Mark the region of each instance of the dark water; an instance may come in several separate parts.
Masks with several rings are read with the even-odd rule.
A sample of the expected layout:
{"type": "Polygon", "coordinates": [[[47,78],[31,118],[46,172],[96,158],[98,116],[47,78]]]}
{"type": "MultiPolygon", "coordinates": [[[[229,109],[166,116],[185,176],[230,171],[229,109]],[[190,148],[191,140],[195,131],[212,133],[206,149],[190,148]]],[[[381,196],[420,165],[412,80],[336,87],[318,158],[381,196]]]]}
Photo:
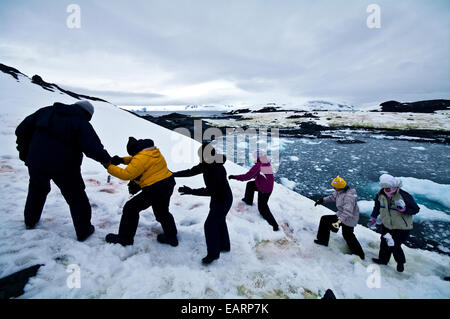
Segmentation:
{"type": "MultiPolygon", "coordinates": [[[[274,179],[280,183],[283,177],[296,183],[293,190],[312,199],[317,199],[332,193],[331,180],[338,175],[344,178],[348,184],[356,189],[358,194],[358,200],[365,200],[372,201],[378,189],[378,179],[383,172],[399,177],[415,177],[419,184],[424,180],[429,180],[441,184],[450,185],[450,146],[439,144],[402,140],[397,140],[374,138],[367,134],[361,135],[342,131],[340,135],[346,135],[365,142],[364,144],[339,144],[333,139],[281,138],[279,144],[279,165],[274,179]]],[[[406,244],[411,247],[416,247],[436,251],[450,255],[450,222],[443,220],[428,220],[424,218],[416,218],[410,238],[406,244]]],[[[417,202],[431,209],[441,211],[450,216],[450,208],[426,196],[416,196],[412,194],[417,202]]],[[[237,143],[237,148],[232,155],[229,150],[227,155],[230,159],[238,153],[248,149],[248,142],[251,138],[245,143],[237,143]]],[[[366,225],[369,219],[368,212],[362,212],[359,224],[366,225]]],[[[252,164],[252,160],[249,156],[244,162],[240,162],[249,168],[252,164]]],[[[337,210],[333,204],[327,205],[330,209],[337,210]]],[[[441,196],[450,196],[447,191],[441,196]]],[[[233,138],[227,137],[228,144],[233,138]]],[[[278,147],[275,142],[273,149],[278,147]]]]}

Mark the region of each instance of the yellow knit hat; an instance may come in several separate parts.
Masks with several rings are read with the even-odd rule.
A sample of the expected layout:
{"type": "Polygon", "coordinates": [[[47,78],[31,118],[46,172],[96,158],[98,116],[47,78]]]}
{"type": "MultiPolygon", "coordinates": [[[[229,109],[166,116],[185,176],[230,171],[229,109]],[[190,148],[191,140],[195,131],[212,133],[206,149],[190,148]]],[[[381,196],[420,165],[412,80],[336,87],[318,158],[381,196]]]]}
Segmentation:
{"type": "Polygon", "coordinates": [[[339,176],[338,176],[332,181],[331,185],[336,188],[341,189],[345,188],[346,186],[346,181],[339,176]]]}

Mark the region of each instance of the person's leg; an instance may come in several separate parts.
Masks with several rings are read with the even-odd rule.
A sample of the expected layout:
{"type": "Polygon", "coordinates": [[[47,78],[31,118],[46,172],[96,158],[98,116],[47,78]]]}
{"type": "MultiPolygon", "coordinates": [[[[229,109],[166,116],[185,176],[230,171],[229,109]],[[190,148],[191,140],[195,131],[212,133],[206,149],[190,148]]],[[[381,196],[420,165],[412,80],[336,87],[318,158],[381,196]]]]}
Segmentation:
{"type": "Polygon", "coordinates": [[[47,196],[51,189],[50,182],[50,177],[46,174],[37,170],[29,169],[29,184],[28,193],[25,206],[24,213],[24,220],[26,227],[30,229],[34,227],[39,221],[41,217],[43,209],[47,196]]]}
{"type": "Polygon", "coordinates": [[[405,255],[401,246],[407,239],[409,235],[409,231],[407,230],[395,230],[391,232],[392,237],[394,241],[394,245],[392,248],[392,253],[394,258],[397,263],[402,265],[406,263],[406,260],[405,255]]]}
{"type": "Polygon", "coordinates": [[[231,197],[226,208],[225,206],[225,215],[223,219],[220,223],[219,225],[220,239],[220,251],[223,252],[227,252],[231,250],[230,243],[229,234],[226,221],[226,216],[230,209],[232,204],[232,199],[231,197]]]}
{"type": "Polygon", "coordinates": [[[384,235],[390,231],[383,226],[382,227],[382,232],[381,236],[380,245],[379,255],[378,259],[373,259],[373,261],[379,264],[388,264],[389,261],[392,253],[391,248],[388,246],[387,241],[384,237],[384,235]]]}
{"type": "Polygon", "coordinates": [[[79,240],[83,240],[94,231],[91,222],[91,207],[85,191],[85,185],[79,170],[65,173],[55,174],[51,177],[55,183],[59,188],[62,194],[69,206],[71,215],[76,233],[79,240]]]}
{"type": "Polygon", "coordinates": [[[124,206],[119,228],[119,236],[121,243],[126,244],[132,244],[134,241],[134,236],[135,236],[139,221],[139,216],[140,212],[150,207],[152,203],[150,198],[146,194],[146,193],[141,191],[141,192],[128,201],[124,206]]]}
{"type": "Polygon", "coordinates": [[[167,239],[174,247],[178,244],[176,236],[177,236],[177,230],[175,221],[172,215],[169,210],[170,200],[175,184],[173,181],[169,180],[158,186],[158,188],[154,190],[150,190],[151,194],[148,195],[153,197],[152,204],[153,211],[156,219],[161,225],[165,236],[160,236],[160,239],[167,239]]]}
{"type": "Polygon", "coordinates": [[[253,204],[254,194],[257,189],[255,181],[248,181],[246,185],[245,195],[243,199],[242,199],[247,205],[251,205],[253,204]]]}
{"type": "Polygon", "coordinates": [[[321,218],[318,231],[316,243],[321,244],[327,246],[329,241],[330,233],[332,226],[333,223],[337,222],[338,218],[336,215],[325,215],[321,217],[321,218]]]}
{"type": "Polygon", "coordinates": [[[204,229],[207,248],[207,256],[203,259],[203,263],[207,264],[220,257],[221,239],[220,232],[221,228],[225,222],[226,214],[228,211],[223,203],[211,203],[210,207],[210,211],[204,225],[204,229]]]}
{"type": "Polygon", "coordinates": [[[347,243],[353,255],[354,254],[360,256],[361,260],[365,258],[365,255],[361,246],[354,233],[354,227],[350,227],[342,224],[342,232],[343,236],[347,243]]]}
{"type": "Polygon", "coordinates": [[[258,192],[258,209],[263,218],[272,226],[274,230],[278,230],[278,224],[272,214],[268,205],[268,201],[271,194],[272,193],[263,193],[259,191],[258,192]]]}

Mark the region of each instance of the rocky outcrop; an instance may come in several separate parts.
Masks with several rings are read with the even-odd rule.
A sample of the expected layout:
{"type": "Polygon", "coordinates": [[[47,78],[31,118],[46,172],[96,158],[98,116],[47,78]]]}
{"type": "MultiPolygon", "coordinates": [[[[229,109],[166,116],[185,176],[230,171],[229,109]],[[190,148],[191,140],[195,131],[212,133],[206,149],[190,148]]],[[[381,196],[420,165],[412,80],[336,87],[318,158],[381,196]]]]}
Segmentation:
{"type": "Polygon", "coordinates": [[[380,104],[382,112],[402,112],[425,113],[433,113],[439,110],[450,110],[450,100],[440,99],[436,100],[429,100],[414,102],[407,102],[403,103],[396,101],[388,101],[380,104]]]}

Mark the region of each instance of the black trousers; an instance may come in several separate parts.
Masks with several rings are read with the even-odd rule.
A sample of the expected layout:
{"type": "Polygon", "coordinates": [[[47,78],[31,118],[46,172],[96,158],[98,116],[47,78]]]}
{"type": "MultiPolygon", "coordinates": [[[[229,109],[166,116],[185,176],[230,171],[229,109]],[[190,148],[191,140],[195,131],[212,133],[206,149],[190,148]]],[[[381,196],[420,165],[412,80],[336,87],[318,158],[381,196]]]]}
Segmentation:
{"type": "Polygon", "coordinates": [[[278,225],[269,208],[268,203],[271,193],[264,193],[258,190],[255,181],[249,181],[246,186],[245,195],[243,200],[248,204],[251,205],[253,204],[254,194],[257,190],[258,194],[258,209],[262,217],[272,226],[276,226],[278,225]]]}
{"type": "Polygon", "coordinates": [[[176,183],[172,176],[149,186],[143,188],[141,192],[128,201],[124,206],[119,228],[119,237],[126,242],[133,242],[134,237],[138,226],[140,212],[152,206],[156,220],[160,223],[164,232],[167,237],[175,237],[177,234],[177,230],[173,216],[169,211],[170,198],[176,183]]]}
{"type": "Polygon", "coordinates": [[[396,262],[402,264],[406,263],[406,259],[403,251],[401,246],[407,239],[409,235],[409,230],[390,230],[382,225],[382,231],[380,248],[379,255],[379,260],[384,263],[388,263],[392,254],[396,262]],[[388,247],[387,240],[383,237],[386,233],[390,233],[394,241],[394,247],[388,247]]]}
{"type": "Polygon", "coordinates": [[[28,193],[24,213],[25,224],[29,227],[33,227],[39,222],[47,196],[51,189],[50,183],[51,179],[58,187],[69,206],[74,227],[78,238],[83,237],[90,230],[91,222],[91,207],[87,196],[85,192],[85,185],[80,171],[76,170],[60,173],[51,173],[33,168],[29,168],[29,176],[30,176],[28,193]]]}
{"type": "MultiPolygon", "coordinates": [[[[317,236],[317,240],[324,244],[328,245],[330,235],[330,231],[337,232],[339,231],[333,227],[332,224],[338,221],[337,215],[326,215],[321,218],[318,232],[317,236]]],[[[354,254],[360,256],[364,255],[363,250],[354,233],[354,227],[350,227],[345,225],[341,222],[342,233],[345,240],[353,255],[354,254]]]]}
{"type": "Polygon", "coordinates": [[[226,216],[231,208],[232,202],[232,197],[231,197],[223,203],[219,202],[214,202],[212,199],[210,205],[210,210],[207,218],[204,224],[204,229],[206,241],[207,249],[207,255],[211,257],[215,258],[219,257],[221,251],[230,251],[230,242],[228,230],[226,222],[226,216]]]}

